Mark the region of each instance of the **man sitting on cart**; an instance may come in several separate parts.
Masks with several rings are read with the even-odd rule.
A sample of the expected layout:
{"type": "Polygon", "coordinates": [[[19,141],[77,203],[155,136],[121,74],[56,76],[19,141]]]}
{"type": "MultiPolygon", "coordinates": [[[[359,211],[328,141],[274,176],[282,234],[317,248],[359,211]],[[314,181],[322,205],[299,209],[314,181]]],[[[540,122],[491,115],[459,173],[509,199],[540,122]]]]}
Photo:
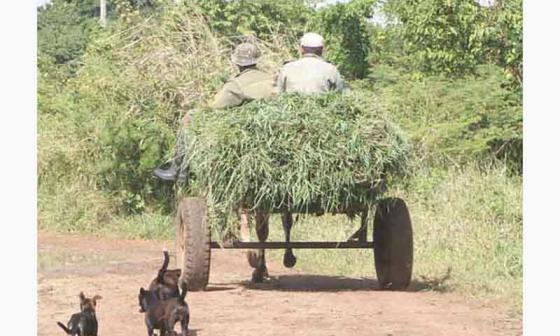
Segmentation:
{"type": "MultiPolygon", "coordinates": [[[[322,59],[324,48],[324,39],[321,35],[311,32],[303,35],[300,41],[300,48],[301,58],[297,60],[285,63],[279,72],[276,80],[274,89],[275,93],[283,93],[320,94],[332,91],[337,91],[341,92],[346,90],[343,80],[336,66],[322,59]]],[[[286,241],[289,241],[290,232],[293,221],[292,214],[288,212],[282,215],[283,226],[286,237],[286,241]]],[[[284,265],[287,267],[292,267],[296,264],[296,259],[291,249],[287,249],[284,256],[284,265]]],[[[363,225],[348,240],[366,241],[366,231],[363,225]]]]}
{"type": "MultiPolygon", "coordinates": [[[[235,49],[231,57],[232,62],[238,66],[239,72],[237,75],[225,83],[221,90],[215,95],[210,107],[217,109],[239,106],[247,102],[268,97],[273,93],[273,76],[257,68],[257,59],[260,55],[257,47],[251,43],[241,43],[235,49]]],[[[159,168],[155,169],[153,173],[157,177],[163,180],[185,182],[187,173],[182,168],[186,147],[180,130],[176,143],[174,157],[169,168],[165,169],[159,168]]],[[[249,235],[248,228],[248,217],[246,212],[240,209],[238,213],[240,225],[241,235],[243,240],[248,240],[249,235]]],[[[186,113],[182,120],[182,129],[185,129],[189,121],[189,113],[186,113]]]]}
{"type": "MultiPolygon", "coordinates": [[[[257,99],[265,98],[271,95],[273,91],[273,76],[257,68],[256,61],[260,54],[256,46],[251,43],[242,43],[235,48],[231,58],[232,62],[238,66],[239,72],[237,75],[225,83],[221,90],[215,95],[210,107],[218,109],[238,106],[250,101],[257,99]]],[[[154,175],[163,180],[185,182],[187,173],[181,170],[185,150],[181,135],[176,141],[175,154],[170,166],[166,169],[158,168],[154,170],[154,175]]],[[[189,113],[186,113],[182,120],[182,127],[185,128],[189,121],[189,113]]]]}

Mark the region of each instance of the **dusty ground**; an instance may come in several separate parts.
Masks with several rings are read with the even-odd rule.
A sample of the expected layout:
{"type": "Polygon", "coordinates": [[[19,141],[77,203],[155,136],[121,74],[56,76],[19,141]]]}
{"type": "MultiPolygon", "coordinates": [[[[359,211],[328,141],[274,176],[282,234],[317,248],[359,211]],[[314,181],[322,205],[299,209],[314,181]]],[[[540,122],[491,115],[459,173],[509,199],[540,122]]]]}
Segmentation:
{"type": "MultiPolygon", "coordinates": [[[[270,281],[257,287],[245,281],[250,277],[250,270],[241,251],[225,251],[213,251],[210,284],[206,292],[190,292],[187,297],[191,310],[190,335],[248,336],[253,335],[335,335],[339,336],[350,335],[416,336],[433,335],[457,336],[468,335],[521,335],[521,321],[508,319],[499,303],[468,300],[456,294],[419,291],[393,292],[376,291],[376,282],[371,279],[345,278],[307,274],[269,262],[270,281]]],[[[138,311],[137,296],[139,288],[148,284],[161,264],[161,250],[164,245],[173,253],[173,243],[142,241],[102,239],[83,236],[72,236],[39,232],[38,297],[38,335],[63,335],[55,321],[66,322],[70,315],[78,310],[78,293],[83,290],[87,296],[100,295],[104,298],[99,301],[97,314],[100,326],[99,335],[146,335],[143,317],[138,311]]]]}

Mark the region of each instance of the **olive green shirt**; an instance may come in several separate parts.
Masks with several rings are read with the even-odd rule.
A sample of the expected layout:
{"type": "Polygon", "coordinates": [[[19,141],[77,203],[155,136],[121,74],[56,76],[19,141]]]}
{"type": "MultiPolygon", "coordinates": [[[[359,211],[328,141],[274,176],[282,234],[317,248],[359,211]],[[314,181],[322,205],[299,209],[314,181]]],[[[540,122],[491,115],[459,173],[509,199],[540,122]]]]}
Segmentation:
{"type": "Polygon", "coordinates": [[[313,94],[322,93],[333,90],[342,91],[344,88],[344,84],[340,74],[334,65],[325,61],[320,57],[314,54],[305,54],[298,60],[286,63],[281,69],[277,77],[274,90],[276,93],[285,92],[295,92],[307,94],[313,94]]]}
{"type": "Polygon", "coordinates": [[[227,82],[225,84],[221,90],[216,94],[213,101],[210,106],[213,108],[224,108],[238,106],[246,102],[257,99],[265,98],[271,95],[273,91],[273,76],[256,68],[250,68],[243,71],[227,82]]]}

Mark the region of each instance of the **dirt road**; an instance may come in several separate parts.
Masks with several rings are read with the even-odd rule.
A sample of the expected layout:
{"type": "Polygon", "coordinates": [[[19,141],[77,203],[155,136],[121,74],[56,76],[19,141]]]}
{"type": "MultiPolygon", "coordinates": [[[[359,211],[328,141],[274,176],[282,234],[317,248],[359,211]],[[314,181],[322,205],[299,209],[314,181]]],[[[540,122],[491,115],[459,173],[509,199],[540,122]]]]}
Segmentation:
{"type": "MultiPolygon", "coordinates": [[[[256,286],[246,282],[250,275],[250,270],[241,251],[213,251],[210,284],[207,292],[189,292],[188,300],[191,310],[190,336],[215,336],[315,335],[358,336],[362,335],[405,336],[521,335],[521,323],[517,320],[509,320],[496,303],[467,300],[457,294],[428,292],[391,292],[377,291],[375,280],[311,275],[287,269],[277,263],[269,263],[270,282],[256,286]]],[[[104,298],[98,303],[99,336],[146,335],[142,314],[138,312],[137,295],[139,288],[148,284],[161,264],[161,250],[164,245],[174,252],[173,242],[164,242],[100,239],[86,236],[73,236],[39,232],[38,305],[38,335],[64,335],[55,322],[59,320],[65,323],[70,315],[78,309],[78,293],[83,290],[88,297],[98,293],[104,298]]]]}

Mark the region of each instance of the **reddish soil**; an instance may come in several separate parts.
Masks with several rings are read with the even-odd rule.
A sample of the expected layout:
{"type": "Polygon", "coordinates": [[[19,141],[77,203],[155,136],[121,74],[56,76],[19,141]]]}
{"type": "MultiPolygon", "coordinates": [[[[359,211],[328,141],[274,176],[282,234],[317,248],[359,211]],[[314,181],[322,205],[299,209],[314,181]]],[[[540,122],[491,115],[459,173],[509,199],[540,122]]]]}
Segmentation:
{"type": "MultiPolygon", "coordinates": [[[[269,261],[270,281],[257,286],[248,282],[251,272],[242,251],[213,251],[210,283],[206,292],[189,292],[187,298],[191,311],[190,336],[217,335],[221,336],[308,335],[358,336],[363,335],[404,336],[522,335],[520,319],[510,320],[497,302],[467,300],[458,294],[423,291],[393,292],[377,291],[375,281],[371,279],[350,278],[306,274],[296,269],[286,269],[281,265],[269,261]]],[[[78,293],[83,290],[88,297],[99,293],[103,298],[98,303],[99,336],[141,335],[146,333],[142,314],[138,312],[137,295],[139,288],[148,284],[161,264],[161,250],[164,245],[173,253],[173,242],[104,239],[85,236],[73,236],[40,232],[38,238],[39,261],[38,278],[38,335],[64,335],[55,322],[60,321],[66,323],[70,315],[78,310],[78,293]]]]}

